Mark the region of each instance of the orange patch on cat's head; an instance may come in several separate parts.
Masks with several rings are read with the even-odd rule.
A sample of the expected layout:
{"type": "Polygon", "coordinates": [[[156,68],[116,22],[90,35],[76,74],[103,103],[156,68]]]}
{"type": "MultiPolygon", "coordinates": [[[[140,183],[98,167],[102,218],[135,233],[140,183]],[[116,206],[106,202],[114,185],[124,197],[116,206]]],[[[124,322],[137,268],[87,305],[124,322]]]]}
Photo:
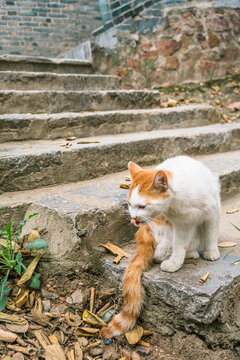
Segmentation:
{"type": "Polygon", "coordinates": [[[132,182],[127,198],[129,200],[133,189],[138,186],[138,192],[143,196],[148,199],[154,198],[155,199],[160,198],[164,198],[169,196],[168,189],[169,187],[168,182],[168,178],[172,177],[172,173],[159,170],[150,170],[152,169],[146,170],[142,169],[141,167],[133,162],[129,162],[128,165],[132,180],[132,182]]]}

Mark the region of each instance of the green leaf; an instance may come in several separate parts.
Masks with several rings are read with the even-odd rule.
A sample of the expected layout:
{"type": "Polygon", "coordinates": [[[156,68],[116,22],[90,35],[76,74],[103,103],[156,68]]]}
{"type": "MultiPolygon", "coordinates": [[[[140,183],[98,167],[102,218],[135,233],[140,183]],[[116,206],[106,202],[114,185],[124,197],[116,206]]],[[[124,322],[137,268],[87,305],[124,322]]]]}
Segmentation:
{"type": "Polygon", "coordinates": [[[44,248],[48,248],[48,245],[45,240],[41,239],[35,239],[34,241],[28,244],[23,248],[26,249],[30,249],[28,250],[35,248],[37,250],[43,249],[44,248]]]}
{"type": "Polygon", "coordinates": [[[22,256],[21,252],[18,252],[16,256],[16,260],[17,264],[16,263],[15,269],[20,276],[21,274],[22,260],[22,256]]]}
{"type": "Polygon", "coordinates": [[[40,275],[41,274],[37,273],[33,275],[30,280],[31,281],[30,286],[31,288],[36,289],[36,290],[40,288],[40,282],[39,277],[40,279],[40,275]]]}
{"type": "Polygon", "coordinates": [[[10,298],[4,295],[9,292],[12,289],[10,288],[6,288],[6,287],[8,284],[8,277],[10,270],[8,270],[5,276],[2,280],[0,286],[0,311],[4,310],[7,303],[9,299],[10,298]]]}
{"type": "Polygon", "coordinates": [[[238,231],[240,231],[240,227],[239,229],[236,225],[232,224],[238,231]]]}

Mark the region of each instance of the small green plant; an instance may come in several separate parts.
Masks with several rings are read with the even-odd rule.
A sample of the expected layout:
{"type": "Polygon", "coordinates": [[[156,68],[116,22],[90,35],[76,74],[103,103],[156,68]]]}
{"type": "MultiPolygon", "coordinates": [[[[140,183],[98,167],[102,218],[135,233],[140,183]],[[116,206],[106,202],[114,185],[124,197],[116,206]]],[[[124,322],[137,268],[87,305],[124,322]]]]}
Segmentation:
{"type": "MultiPolygon", "coordinates": [[[[16,271],[18,275],[21,275],[22,268],[26,272],[26,267],[23,263],[22,250],[35,248],[37,250],[48,247],[47,243],[41,239],[37,239],[33,242],[28,244],[21,248],[18,243],[20,234],[21,234],[23,227],[30,218],[37,215],[37,213],[29,215],[26,219],[22,220],[14,231],[13,227],[12,220],[10,220],[6,227],[2,230],[0,230],[0,271],[6,271],[6,273],[0,284],[0,312],[4,309],[9,299],[6,295],[12,288],[7,287],[8,283],[8,277],[11,270],[16,271]]],[[[32,276],[32,280],[30,286],[35,287],[40,284],[39,279],[40,274],[36,274],[32,276]]]]}
{"type": "Polygon", "coordinates": [[[208,78],[209,78],[207,82],[210,87],[213,83],[214,81],[214,80],[213,76],[214,78],[214,74],[212,73],[207,73],[208,78]]]}
{"type": "Polygon", "coordinates": [[[146,77],[148,78],[150,74],[154,71],[155,71],[156,67],[154,63],[150,60],[152,59],[146,59],[144,62],[145,71],[146,73],[146,77]]]}

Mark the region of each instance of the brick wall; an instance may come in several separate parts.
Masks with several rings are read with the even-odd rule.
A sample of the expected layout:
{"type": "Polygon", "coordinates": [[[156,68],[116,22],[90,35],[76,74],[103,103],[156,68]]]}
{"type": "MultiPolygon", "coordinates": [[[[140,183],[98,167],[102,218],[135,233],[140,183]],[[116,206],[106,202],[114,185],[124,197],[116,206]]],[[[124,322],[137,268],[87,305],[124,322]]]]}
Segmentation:
{"type": "Polygon", "coordinates": [[[4,0],[0,0],[0,54],[13,54],[54,57],[67,50],[70,49],[91,36],[92,31],[102,25],[102,21],[99,9],[98,0],[4,0]]]}

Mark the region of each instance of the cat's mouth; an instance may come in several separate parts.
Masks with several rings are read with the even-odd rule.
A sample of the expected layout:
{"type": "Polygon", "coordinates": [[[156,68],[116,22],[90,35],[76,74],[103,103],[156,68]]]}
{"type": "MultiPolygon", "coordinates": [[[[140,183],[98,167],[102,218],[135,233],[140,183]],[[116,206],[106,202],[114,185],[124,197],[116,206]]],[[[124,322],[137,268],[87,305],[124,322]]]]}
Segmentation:
{"type": "Polygon", "coordinates": [[[144,225],[147,223],[145,221],[141,220],[137,219],[139,220],[133,219],[131,219],[131,223],[136,226],[139,227],[140,225],[144,225]]]}

